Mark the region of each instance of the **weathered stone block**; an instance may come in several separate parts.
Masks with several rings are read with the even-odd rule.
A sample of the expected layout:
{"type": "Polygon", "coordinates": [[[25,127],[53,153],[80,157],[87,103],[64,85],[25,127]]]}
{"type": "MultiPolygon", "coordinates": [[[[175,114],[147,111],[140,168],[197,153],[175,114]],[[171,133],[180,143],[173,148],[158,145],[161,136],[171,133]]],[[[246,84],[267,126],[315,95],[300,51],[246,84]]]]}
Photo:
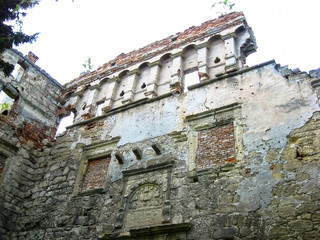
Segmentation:
{"type": "Polygon", "coordinates": [[[305,220],[297,220],[289,222],[288,226],[290,226],[288,227],[295,231],[300,231],[304,232],[307,231],[311,231],[313,228],[313,223],[311,221],[305,220]]]}
{"type": "Polygon", "coordinates": [[[219,239],[232,239],[237,235],[238,231],[239,230],[235,227],[229,227],[225,228],[220,228],[214,231],[214,238],[219,239]]]}

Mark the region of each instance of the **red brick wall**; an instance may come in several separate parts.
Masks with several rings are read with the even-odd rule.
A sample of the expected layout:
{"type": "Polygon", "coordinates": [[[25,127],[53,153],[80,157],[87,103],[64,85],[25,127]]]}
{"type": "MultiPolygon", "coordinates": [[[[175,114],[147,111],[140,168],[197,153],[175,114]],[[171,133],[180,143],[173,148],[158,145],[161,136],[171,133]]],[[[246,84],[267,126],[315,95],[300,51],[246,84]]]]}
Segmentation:
{"type": "Polygon", "coordinates": [[[198,139],[198,143],[197,156],[196,160],[198,168],[214,167],[224,165],[229,162],[235,162],[234,139],[234,131],[233,124],[231,123],[226,125],[225,125],[205,130],[199,132],[198,139]]]}
{"type": "Polygon", "coordinates": [[[105,181],[108,168],[111,158],[112,157],[107,157],[109,158],[106,158],[94,160],[89,161],[88,164],[87,171],[84,180],[82,188],[82,191],[85,191],[94,189],[103,188],[104,186],[105,181]]]}

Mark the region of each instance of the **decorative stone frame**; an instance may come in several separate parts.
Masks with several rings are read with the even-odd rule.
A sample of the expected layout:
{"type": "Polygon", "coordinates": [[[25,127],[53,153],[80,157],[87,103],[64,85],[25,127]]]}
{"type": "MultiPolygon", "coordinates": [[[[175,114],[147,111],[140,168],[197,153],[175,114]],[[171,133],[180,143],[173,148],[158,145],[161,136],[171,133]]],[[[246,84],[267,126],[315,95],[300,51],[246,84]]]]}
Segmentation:
{"type": "Polygon", "coordinates": [[[88,145],[83,147],[83,152],[79,166],[78,173],[76,179],[75,184],[72,195],[75,196],[89,195],[97,193],[102,193],[106,191],[109,185],[108,183],[110,179],[108,180],[110,165],[112,162],[112,154],[114,149],[116,149],[118,141],[120,140],[120,136],[109,140],[102,141],[88,145]],[[109,164],[108,171],[105,177],[104,187],[91,190],[82,191],[83,180],[84,181],[88,166],[89,162],[95,160],[106,158],[111,157],[110,163],[109,164]]]}
{"type": "Polygon", "coordinates": [[[161,218],[161,222],[153,223],[148,224],[154,225],[161,224],[170,223],[170,207],[171,205],[170,200],[171,190],[170,192],[171,184],[171,177],[174,164],[174,160],[166,161],[166,162],[150,166],[146,168],[123,171],[123,193],[121,202],[121,206],[118,213],[117,218],[116,225],[116,229],[121,229],[123,228],[127,230],[129,229],[136,228],[126,224],[126,219],[129,209],[129,201],[134,194],[135,194],[136,190],[143,186],[148,185],[153,185],[160,188],[163,195],[163,203],[160,214],[161,218]]]}
{"type": "Polygon", "coordinates": [[[226,106],[211,110],[206,111],[192,115],[187,116],[185,121],[190,124],[189,125],[190,130],[188,136],[189,141],[188,144],[188,168],[189,172],[193,172],[198,170],[196,160],[197,156],[198,142],[198,136],[200,131],[205,130],[224,125],[232,123],[234,130],[234,147],[236,162],[243,158],[243,150],[242,137],[243,133],[241,120],[241,103],[234,103],[226,106]]]}

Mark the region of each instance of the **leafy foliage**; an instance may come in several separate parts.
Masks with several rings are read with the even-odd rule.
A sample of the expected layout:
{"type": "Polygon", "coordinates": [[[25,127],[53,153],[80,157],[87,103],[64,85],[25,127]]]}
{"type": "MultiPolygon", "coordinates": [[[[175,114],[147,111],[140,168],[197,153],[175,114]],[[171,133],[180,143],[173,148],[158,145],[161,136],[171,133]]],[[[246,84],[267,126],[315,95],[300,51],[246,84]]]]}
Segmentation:
{"type": "Polygon", "coordinates": [[[10,107],[9,104],[10,103],[1,103],[1,112],[2,116],[7,117],[6,113],[5,115],[4,112],[8,112],[10,107]],[[6,110],[8,111],[5,111],[6,110]]]}
{"type": "Polygon", "coordinates": [[[232,11],[235,4],[232,0],[215,0],[214,4],[211,6],[216,10],[216,14],[221,15],[227,14],[228,13],[232,11]]]}
{"type": "MultiPolygon", "coordinates": [[[[22,17],[26,16],[26,10],[33,7],[39,3],[39,0],[0,0],[0,53],[3,53],[5,49],[12,49],[13,45],[17,46],[24,43],[31,43],[37,39],[38,33],[32,35],[28,35],[22,32],[22,17]],[[18,31],[15,30],[15,27],[19,27],[18,31]]],[[[7,77],[13,70],[14,66],[0,59],[0,70],[2,70],[7,77]]]]}
{"type": "Polygon", "coordinates": [[[91,71],[93,67],[91,60],[91,59],[89,56],[83,65],[83,67],[87,70],[91,71]]]}

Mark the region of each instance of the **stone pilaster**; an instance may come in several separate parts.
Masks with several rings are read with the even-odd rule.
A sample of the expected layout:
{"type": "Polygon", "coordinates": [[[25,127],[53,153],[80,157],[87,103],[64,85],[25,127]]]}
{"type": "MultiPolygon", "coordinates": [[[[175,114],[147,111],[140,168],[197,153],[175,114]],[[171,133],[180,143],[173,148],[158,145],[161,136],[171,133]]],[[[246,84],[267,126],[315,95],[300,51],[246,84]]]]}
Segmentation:
{"type": "Polygon", "coordinates": [[[124,104],[127,104],[132,102],[133,101],[134,93],[133,89],[135,89],[135,85],[137,80],[137,76],[141,73],[137,70],[134,70],[127,73],[128,78],[127,82],[130,84],[131,83],[133,83],[131,89],[124,92],[123,99],[120,101],[124,104]]]}
{"type": "Polygon", "coordinates": [[[149,78],[150,80],[148,84],[147,85],[147,91],[143,94],[146,96],[154,97],[157,95],[156,92],[156,87],[159,80],[159,76],[162,64],[161,65],[160,61],[156,61],[156,62],[151,63],[149,67],[150,67],[149,78]]]}
{"type": "Polygon", "coordinates": [[[225,63],[226,63],[225,67],[225,71],[228,72],[232,72],[238,70],[236,55],[235,52],[236,54],[235,44],[236,36],[234,33],[230,33],[232,34],[229,34],[222,36],[223,41],[224,39],[225,45],[225,63]]]}
{"type": "Polygon", "coordinates": [[[178,93],[179,94],[183,92],[182,84],[183,74],[181,68],[182,70],[182,60],[183,60],[182,56],[182,52],[179,52],[179,53],[172,55],[172,60],[173,58],[172,65],[171,80],[170,87],[170,91],[174,93],[178,93]]]}
{"type": "Polygon", "coordinates": [[[106,97],[105,95],[105,100],[102,107],[102,110],[104,113],[110,110],[113,102],[114,100],[114,96],[117,89],[116,88],[116,83],[120,81],[119,77],[115,77],[110,80],[108,80],[109,86],[107,87],[113,90],[109,91],[108,90],[106,97]]]}
{"type": "Polygon", "coordinates": [[[198,59],[198,64],[199,77],[201,82],[204,81],[208,80],[210,78],[208,72],[208,64],[207,60],[208,52],[208,47],[207,42],[206,42],[199,45],[197,45],[198,59]]]}

